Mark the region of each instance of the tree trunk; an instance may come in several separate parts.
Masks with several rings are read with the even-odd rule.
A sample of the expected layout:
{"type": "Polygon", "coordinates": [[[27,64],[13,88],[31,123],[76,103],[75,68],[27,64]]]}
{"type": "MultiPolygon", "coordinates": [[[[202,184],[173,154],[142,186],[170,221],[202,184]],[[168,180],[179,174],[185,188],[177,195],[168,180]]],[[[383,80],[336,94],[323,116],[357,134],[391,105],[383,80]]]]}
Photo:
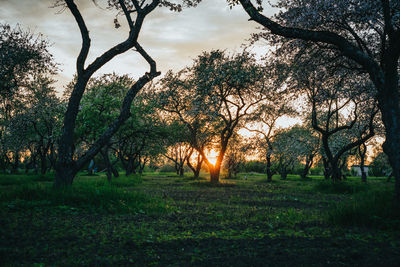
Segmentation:
{"type": "Polygon", "coordinates": [[[47,159],[46,154],[44,155],[40,155],[41,165],[41,173],[42,175],[46,174],[47,168],[47,159]]]}
{"type": "Polygon", "coordinates": [[[125,175],[128,176],[132,174],[134,170],[134,165],[133,160],[129,159],[127,164],[126,167],[126,171],[125,175]]]}
{"type": "Polygon", "coordinates": [[[106,172],[107,180],[110,184],[111,183],[112,177],[112,166],[109,159],[108,154],[108,147],[106,147],[99,151],[100,152],[106,164],[106,172]]]}
{"type": "Polygon", "coordinates": [[[392,168],[392,175],[395,179],[395,202],[400,204],[400,134],[399,136],[400,128],[400,117],[399,106],[394,103],[388,103],[392,105],[380,105],[382,113],[382,119],[385,125],[386,131],[386,140],[383,146],[383,150],[388,156],[389,161],[392,168]]]}
{"type": "Polygon", "coordinates": [[[203,159],[199,153],[197,157],[197,163],[195,168],[190,162],[190,160],[191,152],[190,154],[186,160],[187,165],[192,171],[195,179],[198,178],[201,170],[202,162],[203,164],[203,159]]]}
{"type": "Polygon", "coordinates": [[[363,144],[359,146],[358,151],[360,157],[360,161],[361,179],[364,184],[365,183],[367,182],[367,173],[365,171],[365,158],[367,150],[365,143],[363,143],[363,144]]]}
{"type": "Polygon", "coordinates": [[[282,180],[286,180],[287,178],[287,170],[286,169],[282,169],[280,173],[281,177],[282,180]]]}
{"type": "Polygon", "coordinates": [[[331,178],[333,181],[334,182],[340,181],[342,178],[342,174],[341,170],[338,165],[338,163],[337,161],[333,161],[331,164],[331,175],[330,173],[331,178]]]}
{"type": "Polygon", "coordinates": [[[271,163],[271,157],[269,156],[267,156],[267,170],[266,168],[267,176],[267,182],[272,182],[273,173],[271,169],[272,164],[271,163]]]}
{"type": "Polygon", "coordinates": [[[364,158],[362,158],[361,161],[360,165],[361,173],[361,179],[363,183],[366,183],[367,181],[367,173],[365,171],[364,162],[364,158]]]}
{"type": "Polygon", "coordinates": [[[56,156],[55,147],[53,143],[50,146],[50,152],[48,156],[49,161],[50,163],[49,170],[49,172],[51,168],[55,169],[56,159],[56,158],[55,154],[56,156]]]}
{"type": "Polygon", "coordinates": [[[392,168],[392,172],[390,176],[388,177],[394,176],[395,180],[395,202],[399,204],[400,202],[400,141],[395,147],[394,142],[390,142],[391,144],[392,145],[388,145],[388,138],[387,140],[384,144],[384,150],[385,152],[388,156],[390,164],[392,168]]]}
{"type": "Polygon", "coordinates": [[[220,168],[212,167],[214,168],[209,168],[210,174],[210,182],[214,183],[218,183],[219,182],[220,168]]]}
{"type": "Polygon", "coordinates": [[[62,188],[66,187],[71,186],[74,178],[79,170],[72,166],[69,168],[60,168],[65,172],[61,172],[59,168],[58,171],[57,169],[58,175],[55,176],[54,185],[55,188],[62,188]]]}
{"type": "Polygon", "coordinates": [[[302,173],[301,176],[302,179],[306,179],[310,169],[313,163],[313,156],[307,156],[306,158],[306,162],[302,173]]]}
{"type": "Polygon", "coordinates": [[[14,162],[12,166],[12,172],[13,174],[17,174],[18,173],[19,163],[19,152],[17,149],[14,155],[14,162]]]}
{"type": "Polygon", "coordinates": [[[181,165],[179,167],[179,176],[184,176],[184,167],[185,166],[181,165]]]}
{"type": "Polygon", "coordinates": [[[231,179],[232,177],[232,172],[233,172],[231,168],[228,168],[228,172],[227,179],[231,179]]]}
{"type": "Polygon", "coordinates": [[[112,166],[112,170],[111,170],[114,176],[115,177],[117,177],[115,178],[119,177],[119,173],[117,169],[112,165],[111,168],[112,166]]]}
{"type": "Polygon", "coordinates": [[[199,178],[200,173],[202,165],[202,161],[201,160],[200,164],[197,165],[194,172],[194,178],[199,178]]]}
{"type": "Polygon", "coordinates": [[[322,160],[323,160],[324,172],[324,177],[327,181],[330,177],[330,168],[327,160],[325,160],[327,159],[323,157],[322,160]]]}

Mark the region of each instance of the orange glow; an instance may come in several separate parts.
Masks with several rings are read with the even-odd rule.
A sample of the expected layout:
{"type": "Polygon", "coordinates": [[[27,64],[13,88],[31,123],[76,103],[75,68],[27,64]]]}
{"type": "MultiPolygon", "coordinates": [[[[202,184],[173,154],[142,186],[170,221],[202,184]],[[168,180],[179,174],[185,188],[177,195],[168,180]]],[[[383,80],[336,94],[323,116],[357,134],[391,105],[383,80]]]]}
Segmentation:
{"type": "Polygon", "coordinates": [[[215,166],[215,165],[217,161],[218,156],[218,152],[212,149],[207,151],[206,150],[206,155],[208,160],[211,164],[215,166]]]}

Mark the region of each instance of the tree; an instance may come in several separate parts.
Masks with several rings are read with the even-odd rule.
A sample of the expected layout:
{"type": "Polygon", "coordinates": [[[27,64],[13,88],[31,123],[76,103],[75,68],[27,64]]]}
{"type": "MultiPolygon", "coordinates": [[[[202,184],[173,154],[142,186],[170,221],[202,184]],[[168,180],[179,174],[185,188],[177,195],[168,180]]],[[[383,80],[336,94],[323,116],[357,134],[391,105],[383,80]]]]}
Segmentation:
{"type": "Polygon", "coordinates": [[[12,103],[5,103],[8,99],[8,101],[33,79],[31,78],[39,74],[43,75],[49,73],[54,74],[56,65],[53,60],[53,56],[48,51],[49,44],[47,40],[38,35],[23,30],[18,26],[14,28],[7,24],[0,24],[0,95],[2,99],[3,109],[6,119],[10,116],[10,110],[12,103]]]}
{"type": "MultiPolygon", "coordinates": [[[[359,146],[369,140],[375,133],[375,124],[374,122],[377,112],[376,104],[370,99],[368,94],[348,95],[352,91],[341,81],[334,80],[326,89],[322,83],[321,87],[317,85],[309,87],[310,91],[309,98],[312,108],[311,123],[313,128],[321,134],[321,139],[325,169],[325,176],[332,178],[334,182],[342,179],[341,168],[347,161],[342,159],[342,166],[340,163],[341,158],[347,154],[350,150],[359,146]],[[352,117],[345,118],[342,112],[346,109],[353,113],[352,117]]],[[[357,88],[357,84],[351,83],[349,87],[357,88]]]]}
{"type": "Polygon", "coordinates": [[[285,70],[287,90],[294,92],[298,95],[305,94],[311,113],[309,120],[312,128],[321,135],[321,146],[326,178],[331,178],[335,181],[340,180],[342,176],[341,170],[347,163],[347,158],[349,151],[367,141],[374,136],[377,125],[376,120],[378,110],[373,96],[374,92],[371,82],[351,68],[347,62],[340,59],[335,60],[332,54],[315,50],[309,45],[305,45],[301,54],[290,60],[286,64],[285,70]]]}
{"type": "Polygon", "coordinates": [[[166,124],[162,119],[156,109],[155,102],[151,93],[142,91],[135,100],[132,106],[132,114],[131,116],[118,132],[115,139],[116,141],[116,150],[119,158],[126,172],[126,176],[132,173],[136,173],[137,170],[142,173],[147,163],[152,159],[164,153],[166,148],[165,147],[164,140],[169,138],[170,131],[166,124]]]}
{"type": "Polygon", "coordinates": [[[297,49],[305,43],[310,43],[318,50],[328,50],[340,57],[344,57],[356,64],[361,72],[367,73],[377,92],[376,96],[385,128],[386,141],[383,146],[391,164],[396,181],[395,186],[395,200],[400,203],[400,137],[398,133],[400,129],[400,104],[399,75],[400,39],[400,5],[398,1],[382,0],[378,2],[370,0],[313,1],[307,4],[302,1],[294,0],[278,2],[277,7],[284,9],[275,17],[275,21],[262,14],[261,0],[256,2],[261,5],[257,7],[249,0],[230,0],[230,4],[240,3],[251,19],[265,27],[269,32],[261,35],[265,37],[271,37],[276,42],[289,42],[297,49]],[[274,38],[272,35],[285,37],[285,39],[274,38]]]}
{"type": "Polygon", "coordinates": [[[392,170],[389,162],[387,156],[383,151],[380,151],[376,152],[371,164],[370,167],[373,175],[379,177],[386,176],[390,177],[392,170]]]}
{"type": "Polygon", "coordinates": [[[306,178],[317,154],[320,146],[319,142],[319,138],[313,130],[306,126],[300,126],[296,125],[290,128],[289,133],[294,137],[295,143],[294,147],[289,147],[291,153],[296,154],[298,160],[304,163],[304,167],[302,172],[300,175],[302,179],[306,178]]]}
{"type": "Polygon", "coordinates": [[[273,151],[273,158],[276,164],[276,168],[282,179],[286,179],[288,173],[293,170],[294,166],[298,163],[301,156],[301,152],[300,150],[303,145],[299,140],[297,134],[298,134],[297,127],[292,128],[281,129],[277,130],[275,136],[273,143],[274,150],[273,151]]]}
{"type": "Polygon", "coordinates": [[[272,170],[272,165],[273,143],[275,135],[275,131],[277,130],[277,125],[276,123],[278,119],[284,116],[292,116],[296,114],[295,110],[287,104],[286,99],[283,94],[277,94],[272,91],[268,93],[269,97],[267,102],[259,106],[256,111],[251,114],[247,119],[248,124],[245,128],[251,132],[255,132],[261,136],[261,138],[256,138],[257,149],[262,153],[262,157],[265,157],[266,161],[266,165],[267,181],[270,182],[272,181],[272,177],[274,173],[272,170]]]}
{"type": "Polygon", "coordinates": [[[13,133],[11,138],[15,138],[29,150],[31,162],[28,165],[35,167],[38,158],[40,163],[41,174],[45,174],[48,168],[48,160],[54,168],[56,144],[60,134],[61,124],[61,117],[64,111],[64,107],[56,95],[55,89],[51,86],[54,80],[44,77],[37,77],[27,85],[24,95],[23,104],[24,111],[20,113],[12,119],[10,129],[13,133]]]}
{"type": "MultiPolygon", "coordinates": [[[[86,148],[91,147],[94,143],[114,120],[118,117],[121,101],[131,85],[134,81],[126,75],[121,76],[114,74],[106,74],[99,77],[90,79],[81,101],[80,110],[76,119],[76,145],[75,154],[79,157],[86,148]]],[[[118,177],[118,171],[114,168],[115,162],[111,164],[109,152],[115,140],[111,138],[100,151],[100,153],[106,166],[107,179],[111,181],[112,175],[118,177]]],[[[74,81],[67,88],[64,94],[69,94],[73,88],[74,81]]],[[[89,170],[90,175],[95,164],[94,161],[89,170]]]]}
{"type": "Polygon", "coordinates": [[[191,144],[201,155],[210,172],[210,180],[218,183],[222,163],[230,140],[235,130],[248,115],[252,108],[263,101],[266,97],[264,93],[267,86],[267,80],[264,76],[263,67],[257,64],[253,56],[245,51],[240,54],[229,56],[219,50],[201,54],[195,61],[193,66],[187,68],[176,75],[168,75],[163,81],[163,86],[167,92],[178,91],[182,94],[187,95],[186,102],[179,101],[169,93],[162,97],[165,101],[164,110],[174,114],[189,128],[191,144]],[[204,140],[211,141],[209,147],[219,152],[215,165],[208,160],[205,151],[204,140]]]}
{"type": "MultiPolygon", "coordinates": [[[[129,33],[126,40],[114,46],[99,56],[91,63],[86,63],[91,46],[91,41],[88,28],[81,13],[73,0],[57,0],[54,6],[60,6],[64,8],[68,8],[75,19],[80,31],[82,39],[82,44],[80,52],[77,58],[77,69],[76,80],[70,97],[68,101],[67,109],[65,113],[63,129],[59,144],[59,155],[56,170],[56,174],[54,182],[54,187],[62,187],[71,185],[76,174],[82,167],[94,157],[118,130],[121,126],[130,116],[130,112],[131,104],[137,93],[148,83],[153,79],[161,74],[156,70],[156,63],[140,44],[138,41],[139,34],[142,28],[145,18],[159,6],[166,6],[174,10],[180,10],[183,6],[174,4],[168,1],[160,0],[143,1],[135,0],[109,0],[108,5],[110,9],[114,9],[125,18],[129,29],[129,33]],[[135,49],[149,65],[150,70],[139,78],[130,87],[123,100],[118,118],[114,120],[98,139],[78,158],[74,160],[74,140],[76,121],[77,115],[79,111],[80,103],[88,82],[95,72],[115,57],[132,49],[135,49]]],[[[185,3],[189,5],[193,5],[192,1],[186,0],[185,3]]],[[[115,23],[117,29],[120,25],[116,18],[115,23]]]]}
{"type": "Polygon", "coordinates": [[[25,31],[18,26],[14,28],[7,24],[0,24],[0,121],[1,161],[4,170],[12,161],[10,157],[14,160],[12,170],[16,171],[19,164],[19,155],[22,148],[22,143],[16,140],[5,140],[11,138],[16,137],[16,135],[9,136],[6,132],[12,120],[16,127],[16,123],[15,117],[24,110],[23,106],[24,98],[28,88],[37,77],[45,77],[55,73],[57,69],[52,56],[48,51],[49,43],[41,35],[34,34],[28,31],[25,31]],[[8,146],[13,143],[15,145],[8,146]]]}
{"type": "Polygon", "coordinates": [[[249,145],[243,142],[243,138],[237,133],[235,133],[229,143],[225,159],[225,168],[227,169],[228,173],[226,179],[236,178],[238,174],[242,164],[244,163],[245,159],[245,152],[249,149],[249,145]]]}

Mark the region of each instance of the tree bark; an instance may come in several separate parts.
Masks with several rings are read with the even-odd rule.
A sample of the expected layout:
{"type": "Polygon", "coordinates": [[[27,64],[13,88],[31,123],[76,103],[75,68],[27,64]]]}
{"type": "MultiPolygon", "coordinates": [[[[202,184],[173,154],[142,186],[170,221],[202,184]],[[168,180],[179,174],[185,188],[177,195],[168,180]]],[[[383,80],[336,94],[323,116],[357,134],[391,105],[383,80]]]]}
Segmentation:
{"type": "Polygon", "coordinates": [[[190,162],[190,158],[192,154],[192,151],[188,157],[187,156],[186,162],[189,167],[192,171],[194,176],[192,177],[196,179],[199,177],[199,176],[201,169],[203,161],[203,159],[200,154],[198,154],[197,159],[197,161],[196,166],[193,166],[190,162]]]}
{"type": "Polygon", "coordinates": [[[108,148],[107,146],[101,150],[100,151],[101,154],[106,164],[106,174],[108,182],[111,183],[112,177],[112,166],[109,159],[108,152],[108,148]]]}
{"type": "Polygon", "coordinates": [[[47,168],[47,158],[45,153],[44,155],[42,154],[40,155],[41,167],[41,173],[42,175],[46,174],[47,168]]]}
{"type": "Polygon", "coordinates": [[[14,161],[12,167],[12,172],[13,174],[17,174],[18,173],[19,163],[20,163],[19,150],[16,150],[14,156],[14,161]]]}
{"type": "Polygon", "coordinates": [[[302,179],[306,179],[310,169],[313,163],[313,157],[311,156],[307,156],[306,158],[306,162],[302,173],[301,176],[302,179]]]}
{"type": "Polygon", "coordinates": [[[273,173],[271,167],[272,166],[271,161],[271,156],[267,156],[267,170],[266,168],[267,176],[267,182],[272,182],[273,173]]]}
{"type": "Polygon", "coordinates": [[[123,1],[119,2],[126,18],[130,29],[128,38],[124,41],[111,48],[96,59],[85,68],[86,60],[90,50],[91,42],[86,24],[78,8],[73,0],[65,0],[66,4],[74,17],[79,27],[82,39],[82,47],[76,62],[77,74],[77,80],[68,102],[67,110],[64,117],[64,123],[61,137],[59,141],[59,155],[56,167],[56,173],[53,187],[71,186],[77,172],[98,153],[104,145],[108,143],[110,139],[130,116],[130,108],[133,100],[138,92],[151,80],[160,75],[157,71],[155,62],[140,45],[137,40],[145,17],[158,6],[160,0],[155,0],[143,7],[135,6],[137,15],[134,23],[128,10],[123,1]],[[92,75],[108,62],[116,56],[125,52],[135,47],[137,52],[146,60],[150,67],[150,72],[146,73],[141,77],[137,81],[129,90],[124,98],[119,116],[83,155],[78,159],[74,159],[74,152],[75,148],[74,143],[75,126],[81,100],[87,84],[92,75]]]}
{"type": "Polygon", "coordinates": [[[219,168],[214,167],[209,170],[210,172],[210,182],[214,183],[218,183],[219,182],[220,168],[219,168]]]}
{"type": "Polygon", "coordinates": [[[361,177],[361,181],[364,183],[368,182],[367,181],[367,173],[365,171],[365,157],[367,150],[367,148],[364,142],[359,148],[358,150],[360,157],[360,163],[361,177]],[[362,149],[360,148],[363,147],[362,149]]]}

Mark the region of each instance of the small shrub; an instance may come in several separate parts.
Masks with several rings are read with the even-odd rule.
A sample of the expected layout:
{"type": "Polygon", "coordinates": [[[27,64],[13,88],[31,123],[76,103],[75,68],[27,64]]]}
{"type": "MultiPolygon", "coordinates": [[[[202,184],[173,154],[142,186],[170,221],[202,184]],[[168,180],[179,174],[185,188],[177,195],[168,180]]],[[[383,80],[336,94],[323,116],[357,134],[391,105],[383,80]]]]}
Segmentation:
{"type": "Polygon", "coordinates": [[[394,193],[393,190],[386,190],[384,191],[379,191],[365,192],[358,194],[351,200],[345,203],[339,203],[330,210],[328,214],[328,222],[334,225],[359,226],[364,227],[370,227],[384,229],[400,229],[400,209],[395,207],[393,200],[394,193]]]}

